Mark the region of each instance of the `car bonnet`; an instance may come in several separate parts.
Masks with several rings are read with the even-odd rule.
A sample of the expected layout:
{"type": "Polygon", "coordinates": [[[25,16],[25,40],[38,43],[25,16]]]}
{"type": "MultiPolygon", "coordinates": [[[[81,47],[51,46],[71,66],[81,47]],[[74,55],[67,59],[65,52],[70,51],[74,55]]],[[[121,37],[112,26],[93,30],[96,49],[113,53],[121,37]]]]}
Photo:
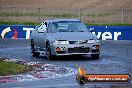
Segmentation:
{"type": "Polygon", "coordinates": [[[93,39],[97,39],[96,35],[95,35],[90,32],[59,32],[57,33],[51,33],[51,36],[55,38],[57,40],[86,40],[93,39]]]}

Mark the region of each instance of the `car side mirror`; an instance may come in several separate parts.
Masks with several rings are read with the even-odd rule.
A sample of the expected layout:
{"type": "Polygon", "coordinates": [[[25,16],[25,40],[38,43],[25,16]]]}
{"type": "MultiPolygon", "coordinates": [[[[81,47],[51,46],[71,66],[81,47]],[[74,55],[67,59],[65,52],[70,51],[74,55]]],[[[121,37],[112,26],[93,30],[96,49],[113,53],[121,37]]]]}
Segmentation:
{"type": "Polygon", "coordinates": [[[90,28],[89,31],[91,32],[95,30],[94,28],[90,28]]]}

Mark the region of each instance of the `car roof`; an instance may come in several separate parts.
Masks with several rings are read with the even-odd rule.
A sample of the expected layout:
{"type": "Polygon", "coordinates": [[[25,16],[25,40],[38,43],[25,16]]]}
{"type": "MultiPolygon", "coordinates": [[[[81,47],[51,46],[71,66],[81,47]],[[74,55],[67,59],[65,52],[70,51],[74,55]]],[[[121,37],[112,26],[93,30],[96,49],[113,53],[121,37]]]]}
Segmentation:
{"type": "Polygon", "coordinates": [[[44,22],[51,23],[49,22],[54,22],[67,21],[79,21],[80,23],[80,20],[78,19],[55,19],[51,20],[46,20],[42,22],[44,22]]]}

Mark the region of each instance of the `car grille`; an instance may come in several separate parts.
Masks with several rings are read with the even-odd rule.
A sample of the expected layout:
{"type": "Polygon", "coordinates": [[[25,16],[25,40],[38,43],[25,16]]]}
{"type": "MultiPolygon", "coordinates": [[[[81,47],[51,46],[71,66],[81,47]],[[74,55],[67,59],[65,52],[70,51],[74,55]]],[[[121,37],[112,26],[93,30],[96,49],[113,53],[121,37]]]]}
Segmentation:
{"type": "Polygon", "coordinates": [[[68,53],[88,53],[90,49],[88,48],[82,48],[78,47],[76,48],[68,48],[68,53]]]}
{"type": "Polygon", "coordinates": [[[84,41],[69,41],[70,44],[83,44],[87,43],[87,40],[82,40],[84,41]]]}

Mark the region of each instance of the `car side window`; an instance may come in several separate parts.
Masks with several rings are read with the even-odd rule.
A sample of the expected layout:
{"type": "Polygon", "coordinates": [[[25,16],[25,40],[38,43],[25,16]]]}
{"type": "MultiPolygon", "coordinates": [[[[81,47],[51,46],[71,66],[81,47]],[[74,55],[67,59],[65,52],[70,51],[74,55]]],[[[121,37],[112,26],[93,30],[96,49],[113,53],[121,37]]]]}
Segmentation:
{"type": "Polygon", "coordinates": [[[50,33],[56,33],[57,31],[56,25],[52,23],[51,22],[48,26],[48,30],[46,30],[50,33]]]}

